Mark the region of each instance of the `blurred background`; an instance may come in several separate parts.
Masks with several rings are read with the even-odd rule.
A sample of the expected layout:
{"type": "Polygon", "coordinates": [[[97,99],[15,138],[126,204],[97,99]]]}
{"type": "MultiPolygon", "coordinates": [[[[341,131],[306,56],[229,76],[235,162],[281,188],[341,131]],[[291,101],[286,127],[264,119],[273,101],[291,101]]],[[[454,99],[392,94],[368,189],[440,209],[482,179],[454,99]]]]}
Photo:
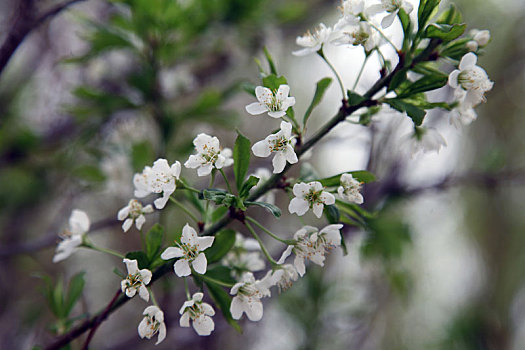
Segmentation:
{"type": "MultiPolygon", "coordinates": [[[[297,100],[296,115],[304,113],[319,79],[333,75],[317,56],[293,57],[296,37],[321,22],[332,25],[338,17],[338,0],[137,0],[101,1],[1,0],[0,9],[0,213],[0,349],[29,349],[52,342],[53,337],[105,306],[118,288],[121,279],[110,271],[124,268],[118,259],[83,249],[59,264],[51,263],[59,233],[65,228],[72,209],[86,210],[92,222],[92,241],[122,252],[136,250],[141,241],[135,229],[123,234],[115,215],[133,196],[132,176],[159,157],[183,162],[191,152],[195,134],[205,132],[219,137],[223,146],[232,148],[238,128],[255,143],[277,128],[279,122],[246,114],[243,107],[254,100],[243,87],[261,84],[254,56],[263,62],[262,48],[267,47],[297,100]],[[85,290],[69,321],[58,320],[46,304],[46,281],[68,280],[85,270],[85,290]]],[[[366,231],[346,228],[347,256],[334,249],[323,268],[311,265],[306,275],[281,294],[265,300],[265,316],[261,322],[241,321],[242,335],[229,326],[219,313],[214,319],[217,327],[210,337],[198,337],[193,330],[178,327],[178,310],[185,296],[181,283],[172,275],[155,284],[154,290],[167,319],[168,337],[157,349],[405,349],[525,349],[525,228],[524,203],[525,161],[524,127],[519,124],[525,109],[525,3],[520,0],[456,0],[468,29],[490,29],[492,39],[479,61],[495,84],[471,126],[455,129],[444,112],[432,112],[424,123],[438,129],[448,143],[439,153],[411,156],[399,145],[408,129],[407,118],[388,110],[379,114],[369,128],[345,122],[321,141],[303,167],[326,177],[348,170],[369,169],[379,180],[365,187],[365,208],[381,213],[366,231]]],[[[133,299],[102,324],[91,344],[94,349],[147,349],[154,343],[139,338],[136,331],[145,302],[133,299]]],[[[364,57],[360,48],[329,47],[324,51],[342,75],[346,86],[352,86],[364,57]]],[[[312,116],[308,128],[309,135],[338,111],[341,96],[335,83],[312,116]]],[[[187,220],[177,209],[169,208],[148,218],[147,227],[158,221],[167,228],[168,243],[187,220]]],[[[290,237],[303,223],[295,216],[285,215],[278,221],[254,210],[265,224],[284,237],[290,237]]],[[[378,62],[369,62],[356,91],[365,92],[379,76],[378,62]]],[[[396,44],[402,40],[398,21],[387,32],[396,44]]],[[[277,193],[276,204],[285,211],[289,198],[277,193]]],[[[285,248],[268,242],[275,258],[285,248]]],[[[257,159],[255,166],[270,166],[266,159],[257,159]]],[[[384,54],[393,59],[394,51],[384,45],[384,54]]],[[[70,346],[80,350],[84,337],[70,346]]],[[[300,170],[295,168],[290,175],[299,176],[300,170]]],[[[306,222],[319,224],[307,215],[306,222]]]]}

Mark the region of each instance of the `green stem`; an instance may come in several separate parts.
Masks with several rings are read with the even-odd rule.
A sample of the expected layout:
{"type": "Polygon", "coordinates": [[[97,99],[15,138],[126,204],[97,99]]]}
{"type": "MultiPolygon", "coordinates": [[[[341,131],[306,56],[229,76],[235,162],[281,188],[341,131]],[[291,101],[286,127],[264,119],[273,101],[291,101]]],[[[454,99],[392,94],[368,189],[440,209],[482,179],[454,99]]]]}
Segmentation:
{"type": "Polygon", "coordinates": [[[286,240],[279,237],[264,227],[263,225],[253,218],[248,216],[246,216],[246,220],[250,221],[270,236],[275,239],[285,244],[289,245],[294,243],[294,241],[292,240],[286,240]]]}
{"type": "Polygon", "coordinates": [[[376,25],[369,21],[368,23],[386,40],[392,47],[397,53],[398,50],[396,46],[393,43],[376,25]]]}
{"type": "Polygon", "coordinates": [[[203,275],[196,273],[197,276],[205,280],[218,285],[229,288],[233,287],[233,284],[227,283],[205,275],[203,275]]]}
{"type": "Polygon", "coordinates": [[[201,191],[197,189],[190,186],[185,182],[181,180],[178,180],[177,188],[183,190],[188,190],[197,194],[200,194],[201,191]]]}
{"type": "Polygon", "coordinates": [[[356,79],[353,86],[352,90],[355,91],[355,90],[363,72],[369,57],[371,56],[367,53],[364,54],[366,55],[363,63],[356,79]]]}
{"type": "MultiPolygon", "coordinates": [[[[206,225],[208,223],[209,209],[210,201],[208,200],[206,203],[205,211],[204,216],[205,214],[204,221],[206,225]]],[[[210,181],[208,188],[213,188],[214,183],[216,174],[216,170],[215,167],[212,171],[210,181]]]]}
{"type": "Polygon", "coordinates": [[[230,184],[227,177],[226,176],[222,168],[220,169],[219,170],[224,179],[227,186],[229,192],[233,194],[233,192],[231,188],[230,184]]]}
{"type": "Polygon", "coordinates": [[[117,252],[107,248],[98,247],[94,245],[90,242],[86,241],[84,241],[82,245],[84,247],[97,251],[115,256],[121,259],[122,259],[126,258],[121,254],[117,252]]]}
{"type": "Polygon", "coordinates": [[[183,279],[184,281],[185,291],[187,299],[187,300],[191,300],[191,293],[190,293],[188,284],[187,279],[185,276],[183,279]]]}
{"type": "Polygon", "coordinates": [[[267,249],[264,245],[262,241],[253,228],[248,222],[244,222],[245,225],[248,229],[252,235],[258,242],[260,246],[263,253],[271,264],[274,265],[278,265],[276,261],[272,258],[267,249]]]}
{"type": "Polygon", "coordinates": [[[152,301],[155,306],[159,307],[158,303],[154,295],[153,291],[151,287],[148,287],[149,293],[152,301]]]}
{"type": "Polygon", "coordinates": [[[338,81],[342,94],[342,98],[345,99],[346,99],[346,94],[344,86],[342,82],[342,80],[335,68],[328,60],[325,56],[323,52],[323,51],[322,47],[317,53],[326,63],[330,68],[336,77],[338,81]]]}
{"type": "Polygon", "coordinates": [[[180,202],[174,198],[170,196],[170,201],[176,205],[181,209],[196,223],[200,222],[199,221],[197,217],[185,206],[180,202]]]}

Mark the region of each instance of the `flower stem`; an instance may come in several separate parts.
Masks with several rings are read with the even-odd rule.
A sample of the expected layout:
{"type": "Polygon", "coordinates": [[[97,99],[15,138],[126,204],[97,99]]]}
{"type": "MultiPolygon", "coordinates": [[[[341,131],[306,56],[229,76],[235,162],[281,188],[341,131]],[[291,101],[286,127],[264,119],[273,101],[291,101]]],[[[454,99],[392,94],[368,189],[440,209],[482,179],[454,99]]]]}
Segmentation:
{"type": "MultiPolygon", "coordinates": [[[[206,225],[208,221],[209,212],[209,208],[210,202],[209,199],[206,203],[205,211],[204,216],[204,221],[206,225]]],[[[216,170],[217,169],[213,168],[211,174],[210,182],[208,188],[213,188],[214,182],[215,182],[216,170]]]]}
{"type": "Polygon", "coordinates": [[[367,62],[370,56],[368,53],[365,53],[365,58],[359,72],[357,77],[352,88],[353,91],[355,91],[355,90],[363,72],[367,62]]]}
{"type": "Polygon", "coordinates": [[[181,209],[196,223],[200,222],[199,221],[197,217],[185,206],[180,202],[171,196],[170,197],[170,201],[176,205],[181,209]]]}
{"type": "Polygon", "coordinates": [[[233,284],[227,283],[205,275],[203,275],[196,273],[196,275],[206,281],[229,288],[233,287],[233,284]]]}
{"type": "Polygon", "coordinates": [[[148,287],[149,293],[152,301],[155,306],[159,307],[158,303],[154,295],[153,291],[151,287],[148,287]]]}
{"type": "Polygon", "coordinates": [[[201,194],[199,193],[202,192],[197,189],[190,186],[185,182],[181,180],[178,180],[177,187],[179,189],[184,190],[188,190],[197,194],[201,194]]]}
{"type": "Polygon", "coordinates": [[[391,40],[383,33],[381,29],[380,29],[374,24],[370,21],[368,23],[386,40],[392,47],[397,53],[398,50],[391,40]]]}
{"type": "Polygon", "coordinates": [[[88,241],[84,241],[83,243],[83,247],[84,247],[97,251],[115,256],[121,258],[119,259],[124,259],[125,257],[121,254],[117,252],[107,248],[98,247],[94,245],[90,242],[88,241]]]}
{"type": "Polygon", "coordinates": [[[184,282],[185,290],[187,300],[191,300],[191,295],[190,293],[188,284],[187,279],[186,277],[183,278],[184,282]]]}
{"type": "Polygon", "coordinates": [[[291,240],[286,240],[279,237],[264,227],[263,225],[253,218],[248,216],[246,216],[246,220],[250,221],[251,222],[257,226],[266,233],[273,238],[285,244],[289,245],[295,242],[291,240]]]}
{"type": "Polygon", "coordinates": [[[252,235],[258,242],[260,246],[263,253],[271,264],[273,265],[277,265],[277,262],[272,258],[267,249],[264,245],[262,241],[253,228],[248,222],[246,222],[244,223],[252,235]]]}
{"type": "Polygon", "coordinates": [[[342,98],[345,99],[346,99],[346,94],[344,86],[342,82],[341,78],[335,68],[328,60],[325,56],[323,52],[322,47],[317,53],[326,63],[332,71],[336,77],[338,81],[342,94],[342,98]]]}
{"type": "Polygon", "coordinates": [[[220,169],[219,170],[224,179],[227,186],[229,192],[233,194],[233,192],[231,188],[230,184],[227,177],[226,176],[222,168],[220,169]]]}

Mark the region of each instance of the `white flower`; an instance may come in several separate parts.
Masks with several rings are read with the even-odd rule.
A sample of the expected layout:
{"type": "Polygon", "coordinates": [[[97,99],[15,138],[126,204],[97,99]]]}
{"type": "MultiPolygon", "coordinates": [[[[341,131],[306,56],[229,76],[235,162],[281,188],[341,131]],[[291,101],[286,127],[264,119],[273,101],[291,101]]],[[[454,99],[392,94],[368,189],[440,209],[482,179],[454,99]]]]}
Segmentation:
{"type": "Polygon", "coordinates": [[[348,25],[353,25],[357,24],[360,20],[359,16],[364,10],[364,0],[344,0],[341,7],[338,8],[342,12],[342,16],[334,26],[334,30],[339,30],[344,27],[348,25]]]}
{"type": "Polygon", "coordinates": [[[261,280],[256,280],[251,272],[243,274],[242,280],[234,285],[229,293],[236,296],[232,300],[230,310],[233,318],[238,321],[244,312],[251,321],[259,321],[263,315],[263,306],[260,300],[261,298],[271,296],[270,287],[275,284],[274,278],[269,273],[261,280]]]}
{"type": "Polygon", "coordinates": [[[118,213],[118,220],[122,221],[125,220],[122,226],[124,232],[128,232],[134,221],[138,230],[141,229],[146,220],[144,214],[152,213],[154,210],[152,206],[150,205],[143,207],[141,203],[135,199],[131,199],[126,207],[122,208],[118,213]]]}
{"type": "Polygon", "coordinates": [[[281,173],[284,169],[286,162],[293,164],[297,163],[298,159],[293,148],[295,141],[294,137],[292,135],[292,126],[289,122],[282,121],[280,125],[281,130],[274,134],[269,135],[264,139],[254,144],[251,149],[255,156],[260,157],[267,157],[274,153],[275,153],[272,163],[274,168],[273,173],[281,173]]]}
{"type": "MultiPolygon", "coordinates": [[[[272,173],[266,168],[257,168],[252,176],[259,178],[258,184],[253,188],[256,189],[260,186],[262,186],[264,182],[268,180],[271,176],[272,173]]],[[[265,195],[262,196],[257,200],[271,204],[275,203],[275,190],[271,190],[265,193],[265,195]]],[[[303,153],[303,157],[304,159],[304,155],[303,153]]]]}
{"type": "Polygon", "coordinates": [[[342,32],[340,36],[331,41],[332,44],[337,45],[349,45],[358,46],[362,45],[366,52],[371,52],[378,44],[377,35],[368,22],[364,22],[364,21],[350,27],[342,32]]]}
{"type": "Polygon", "coordinates": [[[303,47],[302,49],[291,52],[294,56],[305,56],[310,54],[315,53],[320,50],[325,43],[327,43],[331,35],[332,30],[324,25],[323,23],[320,23],[313,33],[309,31],[304,34],[304,36],[300,36],[296,38],[296,44],[303,47]]]}
{"type": "Polygon", "coordinates": [[[213,245],[214,237],[199,237],[194,229],[188,224],[186,224],[183,229],[180,243],[175,243],[177,247],[168,247],[161,255],[162,260],[169,260],[175,258],[179,258],[174,265],[175,272],[179,277],[188,276],[191,274],[190,264],[197,273],[202,274],[206,274],[207,264],[207,260],[205,254],[201,252],[213,245]]]}
{"type": "Polygon", "coordinates": [[[280,292],[284,291],[290,288],[294,282],[298,279],[298,273],[296,269],[293,265],[289,264],[283,264],[281,268],[273,272],[272,276],[275,280],[280,292]]]}
{"type": "Polygon", "coordinates": [[[181,167],[180,163],[177,161],[170,167],[166,159],[160,158],[154,162],[153,167],[146,166],[141,174],[135,174],[133,180],[135,188],[135,197],[142,198],[152,193],[163,193],[162,197],[155,200],[154,202],[156,209],[163,209],[169,199],[169,198],[176,188],[176,180],[180,178],[181,167]]]}
{"type": "Polygon", "coordinates": [[[219,141],[217,137],[212,137],[201,132],[193,141],[197,154],[191,155],[184,165],[188,168],[197,168],[198,176],[205,176],[210,174],[213,168],[221,169],[221,168],[229,166],[233,164],[232,153],[231,149],[227,148],[221,150],[219,141]]]}
{"type": "Polygon", "coordinates": [[[335,198],[330,192],[323,191],[324,188],[320,182],[314,181],[315,182],[303,183],[296,183],[293,188],[293,193],[296,197],[291,200],[288,208],[291,213],[297,213],[298,216],[302,216],[307,212],[309,208],[312,208],[315,215],[319,218],[322,216],[324,205],[331,205],[335,203],[335,198]]]}
{"type": "Polygon", "coordinates": [[[311,226],[306,226],[296,232],[294,235],[295,244],[289,245],[282,255],[277,264],[283,264],[287,257],[293,252],[295,255],[294,266],[301,277],[306,273],[304,260],[307,259],[321,266],[324,266],[325,253],[341,244],[340,229],[344,226],[340,224],[334,224],[327,226],[320,231],[316,228],[311,226]]]}
{"type": "Polygon", "coordinates": [[[405,146],[413,156],[419,152],[425,153],[434,151],[438,153],[441,147],[447,145],[445,140],[437,130],[433,128],[424,128],[418,127],[415,132],[404,137],[404,142],[405,146]]]}
{"type": "Polygon", "coordinates": [[[273,91],[268,88],[261,86],[256,86],[255,93],[259,102],[255,102],[248,105],[245,108],[247,112],[253,115],[258,115],[267,112],[270,117],[276,118],[280,118],[285,115],[288,108],[295,105],[295,97],[289,97],[290,86],[286,85],[280,85],[277,91],[273,91]]]}
{"type": "Polygon", "coordinates": [[[214,316],[215,312],[211,305],[202,301],[203,297],[203,293],[195,293],[190,301],[185,301],[179,312],[182,315],[180,319],[180,327],[189,327],[191,318],[193,325],[193,327],[199,336],[209,336],[214,329],[214,324],[213,319],[209,316],[214,316]]]}
{"type": "Polygon", "coordinates": [[[467,91],[462,102],[472,107],[485,100],[484,93],[492,89],[493,85],[493,82],[489,80],[488,76],[484,69],[476,65],[477,57],[474,53],[470,52],[463,56],[460,62],[458,69],[450,73],[448,81],[449,86],[457,90],[460,89],[467,91]]]}
{"type": "Polygon", "coordinates": [[[362,204],[364,201],[363,197],[360,192],[361,187],[362,183],[357,180],[350,174],[345,173],[341,175],[340,182],[341,186],[338,187],[338,193],[340,197],[354,203],[358,204],[362,204]]]}
{"type": "Polygon", "coordinates": [[[134,296],[138,290],[139,295],[144,301],[149,301],[149,293],[146,286],[151,281],[152,275],[151,271],[147,269],[138,270],[138,261],[136,260],[123,259],[123,262],[126,264],[128,273],[127,278],[121,281],[121,289],[130,299],[134,296]]]}
{"type": "Polygon", "coordinates": [[[77,247],[82,244],[82,239],[84,234],[89,231],[90,223],[89,218],[85,212],[77,209],[74,209],[69,219],[69,230],[66,230],[59,235],[63,240],[58,244],[53,260],[54,263],[61,261],[67,258],[76,251],[77,247]]]}
{"type": "Polygon", "coordinates": [[[263,270],[265,267],[265,263],[260,254],[260,246],[256,240],[251,238],[245,238],[239,233],[237,233],[235,244],[223,259],[223,265],[230,267],[233,275],[241,276],[245,272],[251,271],[253,272],[263,270]]]}
{"type": "Polygon", "coordinates": [[[143,313],[144,317],[140,323],[138,327],[138,333],[141,338],[151,339],[154,335],[158,333],[158,337],[155,345],[157,345],[165,339],[166,335],[166,327],[164,321],[164,315],[162,311],[156,306],[147,306],[143,313]]]}
{"type": "Polygon", "coordinates": [[[381,0],[381,4],[373,5],[368,8],[366,12],[371,15],[385,11],[389,14],[383,18],[380,25],[384,28],[387,28],[391,26],[400,9],[402,9],[408,14],[412,12],[413,8],[412,4],[405,0],[381,0]]]}
{"type": "Polygon", "coordinates": [[[472,40],[466,43],[468,49],[472,51],[477,51],[478,47],[483,47],[487,45],[491,38],[489,30],[484,30],[472,29],[469,33],[473,40],[472,40]]]}

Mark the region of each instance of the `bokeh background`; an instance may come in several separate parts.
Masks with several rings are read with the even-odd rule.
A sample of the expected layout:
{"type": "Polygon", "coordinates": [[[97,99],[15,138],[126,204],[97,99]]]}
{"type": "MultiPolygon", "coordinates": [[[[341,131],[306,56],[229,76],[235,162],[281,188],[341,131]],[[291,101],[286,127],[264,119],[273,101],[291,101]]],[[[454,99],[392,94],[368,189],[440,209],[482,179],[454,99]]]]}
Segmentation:
{"type": "MultiPolygon", "coordinates": [[[[94,224],[93,242],[123,252],[137,249],[140,241],[136,230],[123,234],[115,215],[132,197],[132,175],[159,157],[183,161],[192,151],[191,140],[199,131],[217,135],[225,146],[233,147],[237,127],[254,142],[268,135],[278,124],[245,114],[244,106],[254,100],[242,87],[260,82],[254,56],[263,62],[262,48],[266,45],[297,99],[296,114],[304,113],[319,79],[332,74],[316,56],[294,58],[295,37],[320,22],[335,23],[338,0],[164,0],[80,1],[39,23],[41,15],[63,3],[56,1],[3,0],[0,4],[0,43],[25,22],[34,26],[0,75],[0,285],[0,349],[26,349],[49,343],[60,329],[44,298],[45,280],[68,279],[84,270],[86,283],[82,298],[72,314],[78,321],[102,308],[112,297],[121,280],[111,270],[122,265],[118,259],[83,250],[58,265],[51,262],[58,236],[74,207],[86,211],[94,224]]],[[[259,323],[241,322],[244,332],[240,335],[217,314],[215,332],[209,337],[198,337],[193,330],[178,327],[178,310],[184,298],[182,284],[172,275],[153,287],[167,318],[168,336],[158,349],[401,349],[525,349],[525,225],[524,206],[525,154],[523,118],[525,103],[525,4],[522,0],[456,0],[469,29],[490,29],[492,39],[479,61],[495,84],[473,125],[458,130],[449,124],[446,113],[430,113],[425,123],[439,129],[449,144],[439,153],[411,156],[399,146],[407,127],[405,118],[387,110],[368,128],[349,124],[340,126],[314,149],[306,166],[326,177],[347,170],[368,169],[380,179],[365,188],[365,208],[381,213],[372,231],[346,230],[347,255],[333,250],[324,269],[311,266],[306,275],[287,291],[265,300],[265,317],[259,323]]],[[[153,347],[153,342],[139,339],[136,330],[145,302],[134,299],[103,323],[92,342],[92,349],[144,349],[153,347]]],[[[327,47],[326,53],[343,76],[346,86],[352,86],[364,56],[360,49],[327,47]]],[[[339,92],[335,83],[310,120],[310,133],[339,110],[339,92]]],[[[290,237],[302,223],[294,215],[275,220],[254,211],[274,232],[290,237]]],[[[147,226],[158,220],[167,227],[168,237],[184,225],[186,218],[175,209],[167,209],[148,220],[147,226]]],[[[370,62],[356,91],[364,92],[379,76],[376,62],[370,62]]],[[[399,22],[387,31],[396,44],[401,41],[399,22]]],[[[276,204],[286,209],[288,198],[281,193],[276,204]]],[[[268,242],[277,257],[284,248],[268,242]]],[[[393,51],[384,45],[385,56],[394,57],[393,51]]],[[[70,348],[80,348],[83,338],[70,348]]],[[[269,166],[264,159],[255,165],[269,166]]]]}

